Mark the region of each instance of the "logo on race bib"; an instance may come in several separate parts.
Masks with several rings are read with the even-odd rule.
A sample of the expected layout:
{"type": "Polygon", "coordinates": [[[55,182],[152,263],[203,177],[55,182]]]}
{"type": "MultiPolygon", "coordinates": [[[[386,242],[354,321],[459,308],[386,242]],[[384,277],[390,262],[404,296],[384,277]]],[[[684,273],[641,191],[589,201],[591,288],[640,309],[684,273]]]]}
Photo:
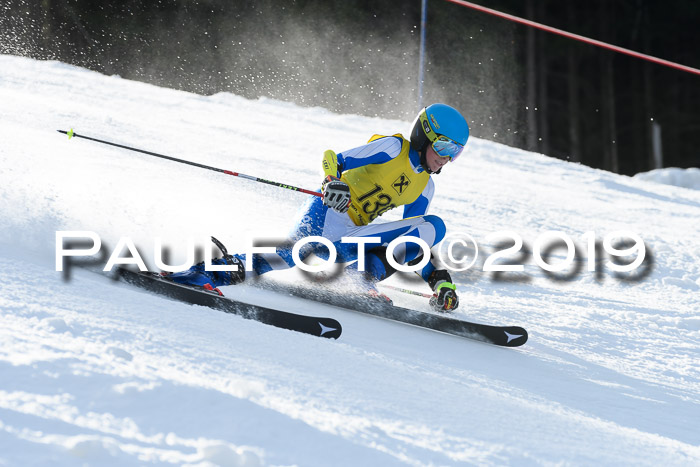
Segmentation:
{"type": "Polygon", "coordinates": [[[392,186],[399,195],[401,195],[404,191],[410,184],[410,180],[406,175],[402,173],[393,183],[392,186]]]}

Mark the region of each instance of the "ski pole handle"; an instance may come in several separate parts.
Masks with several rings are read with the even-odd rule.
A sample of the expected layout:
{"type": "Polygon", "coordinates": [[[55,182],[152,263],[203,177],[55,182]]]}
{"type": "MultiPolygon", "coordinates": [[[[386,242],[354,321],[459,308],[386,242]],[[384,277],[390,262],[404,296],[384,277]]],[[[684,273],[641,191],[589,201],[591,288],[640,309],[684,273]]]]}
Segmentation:
{"type": "Polygon", "coordinates": [[[68,135],[69,139],[73,137],[80,138],[140,153],[172,161],[226,174],[282,188],[300,192],[307,194],[322,197],[321,193],[294,186],[239,173],[189,161],[149,151],[115,143],[78,134],[71,129],[70,131],[60,130],[56,130],[60,133],[68,135]]]}

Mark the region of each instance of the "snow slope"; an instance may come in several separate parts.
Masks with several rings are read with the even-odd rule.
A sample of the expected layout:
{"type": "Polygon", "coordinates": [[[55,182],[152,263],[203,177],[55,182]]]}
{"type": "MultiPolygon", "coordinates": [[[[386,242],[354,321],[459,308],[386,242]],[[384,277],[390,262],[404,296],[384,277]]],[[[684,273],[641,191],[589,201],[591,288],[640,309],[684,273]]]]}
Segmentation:
{"type": "MultiPolygon", "coordinates": [[[[530,342],[518,349],[498,348],[242,286],[223,292],[297,312],[330,316],[342,321],[344,332],[337,342],[273,328],[216,311],[166,301],[79,268],[68,282],[54,268],[56,230],[90,230],[98,233],[106,246],[114,246],[121,235],[133,238],[152,266],[154,237],[173,247],[173,260],[183,259],[185,238],[215,235],[236,251],[253,239],[283,238],[295,210],[308,196],[61,135],[62,129],[311,189],[319,186],[321,152],[356,147],[375,133],[407,132],[411,123],[344,115],[264,99],[252,101],[226,93],[205,97],[111,77],[57,63],[0,55],[0,465],[378,465],[624,465],[700,465],[700,192],[620,176],[471,138],[465,156],[438,176],[432,212],[444,218],[450,231],[471,233],[483,253],[473,269],[454,275],[463,302],[456,316],[487,323],[523,325],[530,333],[530,342]],[[583,269],[568,282],[553,281],[527,256],[523,273],[501,282],[481,270],[496,241],[487,235],[502,230],[515,231],[531,247],[541,233],[552,230],[564,231],[585,251],[584,233],[594,231],[599,239],[618,229],[641,235],[654,259],[649,275],[638,281],[622,281],[606,269],[599,274],[583,269]]],[[[426,300],[385,289],[399,304],[425,310],[426,300]]],[[[390,282],[425,292],[427,287],[404,274],[390,282]]],[[[303,280],[292,272],[272,273],[262,280],[303,280]]],[[[558,249],[552,263],[565,255],[558,249]]]]}
{"type": "Polygon", "coordinates": [[[700,168],[694,167],[684,169],[676,167],[668,167],[670,168],[657,169],[642,173],[635,174],[634,178],[675,186],[698,190],[700,190],[700,168]]]}

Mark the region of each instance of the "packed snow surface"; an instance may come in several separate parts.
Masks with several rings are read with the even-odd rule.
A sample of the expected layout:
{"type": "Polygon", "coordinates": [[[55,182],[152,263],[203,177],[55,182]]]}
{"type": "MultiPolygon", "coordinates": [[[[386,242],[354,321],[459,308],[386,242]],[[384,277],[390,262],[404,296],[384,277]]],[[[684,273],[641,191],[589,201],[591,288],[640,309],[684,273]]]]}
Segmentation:
{"type": "Polygon", "coordinates": [[[676,167],[669,167],[636,174],[633,178],[675,186],[698,190],[700,190],[700,168],[694,167],[685,169],[676,167]]]}
{"type": "MultiPolygon", "coordinates": [[[[85,269],[73,269],[68,282],[55,266],[56,230],[91,231],[98,234],[108,255],[122,236],[132,238],[152,268],[156,237],[171,247],[173,263],[186,257],[187,238],[217,236],[233,251],[243,250],[252,240],[283,238],[306,195],[60,134],[60,129],[313,190],[321,183],[320,157],[325,149],[340,151],[361,145],[374,134],[408,133],[410,122],[343,115],[266,99],[250,100],[228,94],[201,96],[103,75],[59,63],[0,55],[0,465],[379,465],[700,465],[700,192],[612,174],[473,138],[462,157],[436,177],[437,190],[430,212],[444,218],[450,232],[469,233],[478,243],[480,255],[472,269],[453,274],[462,301],[456,317],[485,323],[523,326],[531,333],[529,343],[517,349],[500,348],[274,293],[249,285],[225,287],[225,294],[291,311],[339,319],[344,328],[340,340],[327,340],[272,327],[213,310],[177,303],[135,289],[85,269]],[[614,231],[632,232],[644,240],[647,260],[633,273],[614,274],[602,249],[590,264],[587,237],[602,240],[614,231]],[[583,266],[566,281],[554,281],[532,258],[536,242],[548,230],[567,234],[581,251],[575,263],[583,266]],[[524,272],[484,273],[485,259],[516,234],[529,249],[506,254],[509,263],[525,264],[524,272]]],[[[428,311],[427,299],[383,288],[400,305],[428,311]]],[[[408,273],[390,278],[389,283],[428,293],[428,288],[408,273]]],[[[259,281],[305,281],[290,271],[267,274],[259,281]]],[[[547,261],[555,265],[565,262],[566,249],[556,248],[547,261]]],[[[399,219],[399,209],[381,218],[399,219]]],[[[328,286],[343,288],[342,280],[328,286]]]]}

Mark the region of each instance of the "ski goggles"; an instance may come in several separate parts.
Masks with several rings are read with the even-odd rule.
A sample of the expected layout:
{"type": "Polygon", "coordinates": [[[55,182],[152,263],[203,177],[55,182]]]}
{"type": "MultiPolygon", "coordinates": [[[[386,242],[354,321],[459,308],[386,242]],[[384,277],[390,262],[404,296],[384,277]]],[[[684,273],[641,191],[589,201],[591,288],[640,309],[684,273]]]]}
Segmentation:
{"type": "Polygon", "coordinates": [[[464,148],[465,147],[450,139],[445,136],[439,135],[432,143],[432,147],[435,152],[439,156],[443,158],[450,158],[450,161],[454,161],[460,155],[464,148]]]}

